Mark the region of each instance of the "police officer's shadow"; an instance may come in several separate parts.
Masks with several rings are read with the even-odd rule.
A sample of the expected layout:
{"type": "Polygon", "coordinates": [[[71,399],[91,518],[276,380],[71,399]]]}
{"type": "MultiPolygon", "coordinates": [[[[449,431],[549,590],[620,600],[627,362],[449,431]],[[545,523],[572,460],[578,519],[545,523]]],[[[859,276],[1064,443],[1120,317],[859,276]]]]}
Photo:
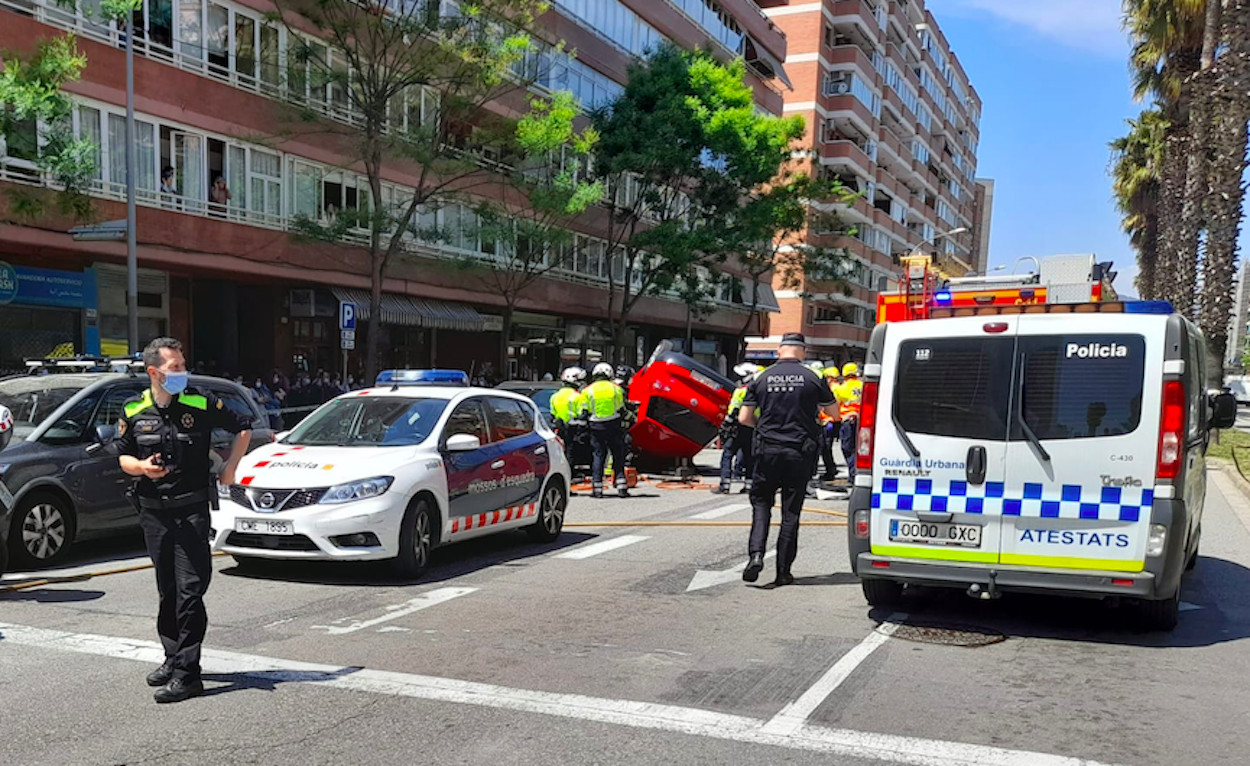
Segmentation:
{"type": "Polygon", "coordinates": [[[202,680],[205,684],[204,697],[249,690],[275,691],[279,685],[286,683],[325,683],[351,675],[364,669],[358,665],[329,671],[271,670],[216,674],[212,673],[202,673],[202,680]]]}
{"type": "Polygon", "coordinates": [[[771,581],[764,581],[766,574],[762,576],[760,582],[747,585],[758,590],[774,590],[780,587],[789,588],[799,586],[838,586],[859,585],[859,578],[851,572],[836,572],[831,574],[807,576],[795,576],[794,582],[785,586],[777,586],[771,581]]]}

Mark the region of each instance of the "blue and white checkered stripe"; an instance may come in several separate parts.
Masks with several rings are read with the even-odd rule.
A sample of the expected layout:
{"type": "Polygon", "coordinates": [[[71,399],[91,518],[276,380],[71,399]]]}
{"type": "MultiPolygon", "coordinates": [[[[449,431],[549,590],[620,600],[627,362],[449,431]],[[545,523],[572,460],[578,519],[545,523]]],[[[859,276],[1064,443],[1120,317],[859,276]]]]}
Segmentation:
{"type": "Polygon", "coordinates": [[[1142,511],[1150,509],[1154,497],[1153,488],[1084,487],[1079,485],[1062,485],[1059,496],[1047,495],[1042,484],[1027,483],[1009,493],[1003,482],[987,482],[981,485],[974,485],[962,480],[936,483],[931,479],[882,478],[879,490],[874,492],[871,499],[873,509],[895,509],[904,511],[942,512],[1041,518],[1055,518],[1134,522],[1142,518],[1142,511]]]}

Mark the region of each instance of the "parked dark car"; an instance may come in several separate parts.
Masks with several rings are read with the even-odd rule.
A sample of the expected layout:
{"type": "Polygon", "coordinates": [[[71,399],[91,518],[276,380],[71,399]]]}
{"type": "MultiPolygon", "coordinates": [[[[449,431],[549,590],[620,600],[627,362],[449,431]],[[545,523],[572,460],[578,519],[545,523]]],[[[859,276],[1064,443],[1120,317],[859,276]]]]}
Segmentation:
{"type": "MultiPolygon", "coordinates": [[[[115,449],[110,447],[124,403],[149,385],[147,376],[122,373],[65,373],[8,377],[0,381],[0,404],[10,408],[14,421],[14,438],[0,454],[0,546],[7,545],[12,569],[52,566],[64,559],[74,542],[137,530],[139,517],[123,495],[132,479],[121,471],[115,449]]],[[[244,388],[224,379],[192,375],[190,386],[216,394],[230,410],[253,422],[253,447],[273,441],[267,418],[244,388]]],[[[213,433],[214,467],[218,470],[228,454],[232,436],[221,429],[213,433]]]]}
{"type": "Polygon", "coordinates": [[[506,390],[529,398],[534,401],[548,426],[552,427],[552,421],[550,415],[550,403],[552,396],[564,385],[558,381],[508,381],[495,386],[502,390],[506,390]]]}

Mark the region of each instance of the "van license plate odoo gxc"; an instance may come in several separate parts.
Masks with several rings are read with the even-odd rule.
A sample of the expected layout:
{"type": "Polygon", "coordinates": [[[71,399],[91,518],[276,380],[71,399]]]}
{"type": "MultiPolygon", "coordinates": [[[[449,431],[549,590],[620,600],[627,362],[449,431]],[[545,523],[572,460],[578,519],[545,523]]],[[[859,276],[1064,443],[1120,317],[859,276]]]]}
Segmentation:
{"type": "Polygon", "coordinates": [[[892,542],[903,542],[976,548],[980,548],[982,527],[977,525],[907,521],[895,519],[890,521],[889,538],[892,542]]]}

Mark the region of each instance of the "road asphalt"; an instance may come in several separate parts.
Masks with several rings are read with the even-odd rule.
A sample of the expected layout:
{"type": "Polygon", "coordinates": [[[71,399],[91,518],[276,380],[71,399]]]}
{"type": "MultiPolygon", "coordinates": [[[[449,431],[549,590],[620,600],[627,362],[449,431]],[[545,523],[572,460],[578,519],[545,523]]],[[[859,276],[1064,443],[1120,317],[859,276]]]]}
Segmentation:
{"type": "Polygon", "coordinates": [[[216,557],[205,662],[207,696],[175,705],[155,706],[143,677],[161,658],[154,630],[155,585],[134,537],[87,546],[61,571],[9,573],[0,587],[0,763],[9,764],[620,764],[1121,764],[1243,764],[1250,761],[1250,686],[1250,503],[1226,473],[1211,471],[1200,560],[1184,585],[1181,624],[1172,634],[1138,632],[1130,606],[1023,595],[979,603],[953,591],[909,593],[895,612],[869,609],[848,566],[842,500],[809,500],[792,587],[771,588],[772,561],[756,586],[741,582],[749,517],[745,496],[641,486],[630,500],[573,497],[564,536],[545,546],[512,532],[439,549],[428,574],[416,583],[396,581],[381,565],[299,564],[244,575],[229,556],[216,557]]]}

